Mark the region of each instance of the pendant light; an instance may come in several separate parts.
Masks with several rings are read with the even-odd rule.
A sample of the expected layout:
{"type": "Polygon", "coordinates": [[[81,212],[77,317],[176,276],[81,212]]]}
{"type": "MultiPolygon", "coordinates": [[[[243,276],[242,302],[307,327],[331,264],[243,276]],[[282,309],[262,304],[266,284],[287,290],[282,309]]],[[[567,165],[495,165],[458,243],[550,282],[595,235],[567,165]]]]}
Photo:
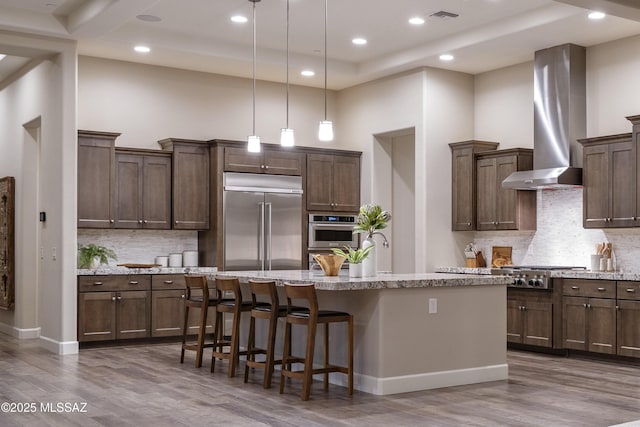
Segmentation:
{"type": "Polygon", "coordinates": [[[325,0],[325,8],[324,31],[324,102],[324,120],[320,122],[319,127],[318,136],[319,140],[324,141],[332,141],[334,137],[333,132],[333,127],[332,122],[327,120],[327,28],[328,0],[325,0]]]}
{"type": "Polygon", "coordinates": [[[289,128],[289,20],[290,2],[291,1],[287,0],[286,5],[286,123],[285,128],[281,128],[281,135],[280,142],[281,146],[286,147],[290,147],[295,145],[294,134],[294,130],[289,128]]]}
{"type": "Polygon", "coordinates": [[[255,97],[256,87],[256,54],[256,3],[261,0],[248,0],[253,3],[253,64],[252,71],[253,75],[252,78],[253,87],[252,85],[253,93],[252,116],[252,135],[248,136],[247,142],[248,142],[247,148],[249,152],[261,152],[260,141],[260,137],[256,135],[255,128],[255,113],[256,109],[255,104],[256,95],[255,97]]]}

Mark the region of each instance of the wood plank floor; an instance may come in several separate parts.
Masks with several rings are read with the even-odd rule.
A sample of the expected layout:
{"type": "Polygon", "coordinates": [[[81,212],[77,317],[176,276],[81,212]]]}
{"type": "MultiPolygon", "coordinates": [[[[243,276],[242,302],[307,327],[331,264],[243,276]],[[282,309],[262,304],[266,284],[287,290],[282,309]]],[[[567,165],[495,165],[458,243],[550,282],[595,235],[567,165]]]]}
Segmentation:
{"type": "Polygon", "coordinates": [[[376,396],[356,391],[350,398],[343,387],[332,386],[328,394],[324,392],[320,383],[314,384],[310,402],[299,400],[300,385],[296,380],[288,384],[284,396],[278,393],[279,376],[275,375],[274,388],[265,391],[261,386],[260,370],[244,385],[241,373],[230,379],[226,375],[226,362],[217,362],[214,375],[209,372],[210,350],[205,353],[206,364],[200,369],[195,369],[193,353],[188,351],[184,365],[179,363],[179,345],[172,344],[86,349],[78,355],[58,356],[41,349],[35,340],[17,340],[0,333],[0,402],[37,403],[35,413],[0,413],[0,426],[273,426],[606,426],[640,420],[640,367],[605,362],[513,351],[508,354],[509,380],[489,383],[388,396],[376,396]],[[57,403],[86,404],[86,413],[65,413],[43,412],[40,403],[57,403]]]}

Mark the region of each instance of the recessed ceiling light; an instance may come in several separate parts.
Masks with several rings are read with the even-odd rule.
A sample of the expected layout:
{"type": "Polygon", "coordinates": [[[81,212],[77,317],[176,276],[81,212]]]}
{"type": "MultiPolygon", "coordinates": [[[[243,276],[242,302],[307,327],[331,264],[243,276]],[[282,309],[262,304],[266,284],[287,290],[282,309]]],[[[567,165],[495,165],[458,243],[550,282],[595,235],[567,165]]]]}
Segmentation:
{"type": "Polygon", "coordinates": [[[1,54],[0,55],[0,60],[4,59],[6,56],[7,55],[1,54]]]}
{"type": "Polygon", "coordinates": [[[595,20],[599,20],[604,18],[606,15],[605,13],[597,11],[593,11],[595,12],[592,12],[588,15],[589,19],[595,20]]]}
{"type": "Polygon", "coordinates": [[[139,53],[148,53],[152,50],[147,46],[139,45],[134,47],[134,50],[139,53]]]}
{"type": "Polygon", "coordinates": [[[439,56],[439,59],[443,61],[450,61],[454,59],[454,56],[450,54],[443,54],[439,56]]]}
{"type": "Polygon", "coordinates": [[[244,23],[248,22],[248,18],[244,16],[240,15],[236,15],[231,17],[231,21],[232,21],[236,23],[244,23]]]}
{"type": "Polygon", "coordinates": [[[424,18],[420,17],[413,17],[409,19],[408,22],[413,25],[421,25],[425,23],[425,22],[424,18]]]}
{"type": "Polygon", "coordinates": [[[149,22],[159,22],[163,20],[160,17],[152,15],[141,14],[136,16],[137,19],[142,21],[149,22]]]}
{"type": "Polygon", "coordinates": [[[306,77],[310,77],[315,75],[315,72],[311,70],[303,70],[302,72],[301,70],[301,75],[305,76],[306,77]]]}
{"type": "Polygon", "coordinates": [[[353,40],[352,38],[352,43],[358,45],[363,45],[367,44],[367,40],[363,38],[354,38],[353,40]]]}

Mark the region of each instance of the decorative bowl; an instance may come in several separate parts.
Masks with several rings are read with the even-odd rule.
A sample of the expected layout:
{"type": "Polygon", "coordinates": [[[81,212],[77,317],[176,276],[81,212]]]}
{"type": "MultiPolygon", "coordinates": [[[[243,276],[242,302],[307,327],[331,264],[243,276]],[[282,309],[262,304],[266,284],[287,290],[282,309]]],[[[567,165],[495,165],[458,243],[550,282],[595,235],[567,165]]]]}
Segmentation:
{"type": "Polygon", "coordinates": [[[331,254],[326,255],[322,254],[316,254],[312,256],[318,263],[326,276],[337,276],[339,273],[342,265],[346,259],[345,257],[339,255],[331,254]]]}

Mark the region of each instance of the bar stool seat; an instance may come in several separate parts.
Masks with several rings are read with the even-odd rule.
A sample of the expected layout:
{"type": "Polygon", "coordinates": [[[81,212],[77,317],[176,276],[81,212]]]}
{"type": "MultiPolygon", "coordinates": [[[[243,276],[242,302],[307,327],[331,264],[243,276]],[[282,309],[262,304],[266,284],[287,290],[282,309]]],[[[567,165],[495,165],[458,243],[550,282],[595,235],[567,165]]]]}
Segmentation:
{"type": "Polygon", "coordinates": [[[185,299],[185,310],[181,354],[180,363],[184,363],[185,350],[196,351],[196,357],[195,366],[199,368],[202,364],[203,349],[213,347],[213,342],[205,344],[206,325],[209,307],[215,307],[218,301],[216,297],[209,294],[206,276],[202,275],[185,275],[186,290],[185,299]],[[198,333],[195,343],[187,342],[189,315],[189,311],[193,308],[200,309],[200,316],[198,326],[198,333]],[[193,294],[193,291],[197,291],[202,294],[193,294]]]}
{"type": "Polygon", "coordinates": [[[285,377],[303,380],[301,398],[305,401],[309,399],[312,381],[314,374],[324,374],[324,389],[328,391],[329,379],[329,373],[336,372],[347,374],[348,380],[348,394],[353,395],[353,350],[354,346],[353,329],[353,316],[346,312],[330,310],[319,310],[315,286],[307,284],[285,284],[285,292],[287,299],[288,313],[286,317],[285,334],[280,385],[280,393],[284,393],[285,377]],[[347,358],[347,367],[329,364],[329,323],[347,322],[348,343],[347,358]],[[306,325],[306,349],[304,357],[295,357],[291,356],[292,338],[292,324],[306,325]],[[322,368],[313,368],[313,359],[315,348],[317,324],[324,324],[324,362],[322,368]],[[301,300],[306,302],[308,310],[297,310],[291,300],[301,300]],[[292,363],[303,363],[303,370],[293,370],[292,363]]]}
{"type": "Polygon", "coordinates": [[[216,305],[216,319],[211,368],[211,372],[214,372],[216,359],[224,359],[229,360],[228,371],[228,376],[231,377],[235,376],[235,371],[238,364],[240,355],[244,355],[248,352],[239,350],[240,327],[241,313],[250,311],[252,306],[252,301],[243,301],[243,299],[238,278],[216,277],[216,287],[218,302],[216,305]],[[224,313],[228,313],[233,315],[232,329],[230,336],[224,336],[224,313]],[[231,292],[232,298],[224,298],[225,292],[231,292]],[[229,351],[224,351],[224,347],[229,347],[229,351]]]}

